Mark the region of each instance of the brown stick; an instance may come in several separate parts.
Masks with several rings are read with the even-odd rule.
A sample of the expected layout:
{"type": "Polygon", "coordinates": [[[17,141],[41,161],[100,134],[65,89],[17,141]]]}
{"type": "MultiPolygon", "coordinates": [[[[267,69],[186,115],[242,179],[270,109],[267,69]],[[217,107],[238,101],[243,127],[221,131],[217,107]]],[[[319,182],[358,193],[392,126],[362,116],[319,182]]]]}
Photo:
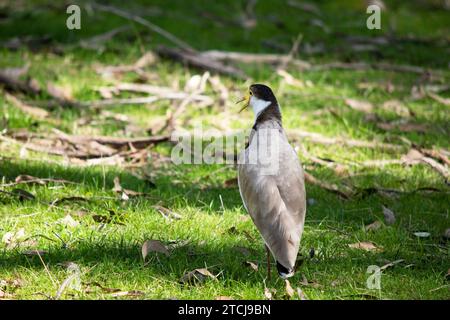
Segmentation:
{"type": "Polygon", "coordinates": [[[25,113],[29,114],[32,117],[38,119],[44,119],[48,117],[50,113],[46,110],[41,108],[30,106],[26,104],[18,98],[17,97],[12,95],[5,92],[5,97],[7,101],[25,113]]]}
{"type": "Polygon", "coordinates": [[[304,172],[305,180],[310,183],[318,186],[324,189],[337,194],[343,198],[344,199],[348,199],[350,198],[352,194],[351,190],[344,191],[339,189],[336,185],[332,184],[319,180],[313,176],[306,172],[304,172]]]}
{"type": "Polygon", "coordinates": [[[41,90],[38,85],[35,81],[31,79],[27,81],[26,82],[12,77],[1,71],[0,72],[0,84],[4,84],[3,85],[7,91],[20,92],[22,92],[28,95],[32,95],[33,96],[37,95],[41,93],[41,90]]]}
{"type": "Polygon", "coordinates": [[[427,92],[427,95],[434,100],[446,106],[450,106],[450,99],[446,98],[444,98],[436,94],[431,92],[427,92]]]}
{"type": "Polygon", "coordinates": [[[215,101],[209,97],[204,95],[198,94],[193,95],[189,93],[178,91],[176,91],[168,87],[163,87],[151,85],[144,84],[128,83],[117,83],[114,87],[108,88],[109,87],[103,88],[114,90],[135,92],[146,93],[154,95],[162,99],[177,100],[181,100],[191,97],[191,100],[203,102],[209,104],[211,104],[215,101]]]}
{"type": "Polygon", "coordinates": [[[115,99],[111,99],[97,100],[85,102],[84,105],[89,106],[96,108],[104,106],[114,105],[133,104],[150,104],[159,100],[159,97],[153,96],[149,96],[147,97],[137,97],[133,98],[115,99]]]}
{"type": "Polygon", "coordinates": [[[191,51],[181,50],[160,46],[156,50],[159,55],[173,60],[179,61],[193,67],[201,69],[210,71],[214,73],[218,73],[240,79],[246,79],[247,77],[243,71],[235,67],[222,64],[221,62],[191,51]]]}
{"type": "Polygon", "coordinates": [[[212,60],[221,61],[226,61],[244,63],[255,63],[277,65],[283,64],[287,61],[292,65],[298,68],[303,69],[309,69],[311,66],[311,64],[305,61],[297,59],[292,59],[291,55],[271,54],[261,54],[249,53],[220,51],[216,50],[209,51],[201,52],[201,56],[212,60]]]}
{"type": "Polygon", "coordinates": [[[170,136],[156,136],[137,138],[126,138],[103,136],[92,136],[94,137],[86,136],[72,135],[68,135],[58,130],[52,130],[57,133],[57,134],[60,139],[63,139],[76,144],[81,144],[93,141],[103,145],[108,145],[116,149],[126,146],[133,147],[137,149],[140,149],[152,144],[168,141],[170,136]]]}
{"type": "Polygon", "coordinates": [[[131,20],[144,26],[148,28],[154,32],[159,34],[179,47],[184,48],[182,49],[193,51],[193,49],[191,46],[174,35],[165,30],[160,27],[141,17],[112,6],[103,5],[96,3],[94,7],[101,11],[112,13],[116,15],[126,19],[131,20]]]}
{"type": "Polygon", "coordinates": [[[297,130],[287,130],[289,137],[293,139],[304,138],[309,140],[313,142],[327,145],[340,144],[351,147],[376,148],[380,148],[388,150],[397,151],[402,150],[405,148],[400,145],[396,145],[374,141],[366,141],[350,139],[342,138],[333,138],[324,136],[318,133],[308,132],[297,130]]]}
{"type": "MultiPolygon", "coordinates": [[[[411,73],[422,74],[428,71],[427,69],[420,67],[416,66],[404,65],[398,65],[386,63],[376,63],[354,62],[350,63],[340,62],[332,62],[327,64],[315,65],[309,68],[314,71],[326,70],[331,69],[338,69],[361,70],[366,70],[375,69],[387,71],[398,72],[407,72],[411,73]]],[[[438,71],[432,71],[435,73],[438,71]]]]}

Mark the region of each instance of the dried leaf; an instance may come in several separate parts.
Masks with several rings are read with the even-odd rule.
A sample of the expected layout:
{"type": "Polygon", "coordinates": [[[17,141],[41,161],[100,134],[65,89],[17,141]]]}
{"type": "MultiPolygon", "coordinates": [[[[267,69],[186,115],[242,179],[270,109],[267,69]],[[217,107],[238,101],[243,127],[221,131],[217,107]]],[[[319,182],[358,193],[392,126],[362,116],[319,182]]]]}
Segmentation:
{"type": "Polygon", "coordinates": [[[57,221],[60,223],[68,227],[74,228],[75,227],[79,226],[80,223],[72,218],[70,214],[68,214],[63,218],[57,221]]]}
{"type": "Polygon", "coordinates": [[[0,300],[3,300],[10,299],[14,296],[13,295],[4,291],[0,289],[0,300]]]}
{"type": "Polygon", "coordinates": [[[24,280],[23,280],[19,278],[16,278],[14,279],[0,280],[0,289],[10,289],[14,290],[18,288],[23,287],[25,284],[24,280]]]}
{"type": "Polygon", "coordinates": [[[24,228],[20,228],[18,231],[14,232],[11,231],[4,234],[2,238],[2,242],[6,244],[7,247],[11,247],[13,246],[22,239],[25,238],[25,232],[24,228]]]}
{"type": "Polygon", "coordinates": [[[141,291],[137,290],[132,290],[130,291],[123,291],[115,292],[110,295],[113,297],[125,297],[123,296],[130,297],[135,297],[144,295],[145,293],[141,291]]]}
{"type": "Polygon", "coordinates": [[[214,299],[217,300],[235,300],[231,297],[227,296],[218,296],[214,299]]]}
{"type": "Polygon", "coordinates": [[[351,248],[364,250],[369,251],[380,251],[381,249],[375,246],[373,243],[369,242],[360,242],[356,243],[347,245],[351,248]]]}
{"type": "Polygon", "coordinates": [[[170,254],[168,249],[161,241],[155,240],[146,240],[142,246],[142,247],[141,251],[144,262],[149,253],[152,252],[162,253],[166,255],[167,257],[170,254]]]}
{"type": "Polygon", "coordinates": [[[390,225],[394,224],[396,220],[394,212],[388,208],[384,206],[382,206],[382,208],[386,224],[389,225],[390,225]]]}
{"type": "Polygon", "coordinates": [[[192,271],[186,272],[180,280],[180,282],[184,284],[187,283],[203,282],[204,281],[208,278],[217,279],[210,271],[205,268],[199,268],[201,269],[196,269],[192,271]]]}
{"type": "Polygon", "coordinates": [[[431,237],[429,236],[432,235],[428,232],[417,232],[413,233],[416,237],[423,238],[431,237]]]}
{"type": "Polygon", "coordinates": [[[174,219],[177,220],[181,219],[182,217],[180,214],[173,211],[169,209],[159,205],[154,205],[153,208],[157,210],[162,216],[168,220],[174,219]]]}
{"type": "Polygon", "coordinates": [[[285,283],[285,288],[286,294],[288,298],[292,298],[295,293],[295,292],[290,283],[286,278],[285,283]]]}
{"type": "Polygon", "coordinates": [[[300,300],[308,300],[308,299],[303,291],[299,288],[297,288],[297,294],[300,300]]]}
{"type": "Polygon", "coordinates": [[[273,298],[272,292],[267,288],[265,288],[264,291],[264,295],[267,300],[272,300],[273,298]]]}
{"type": "Polygon", "coordinates": [[[379,221],[374,221],[374,222],[366,226],[365,225],[365,230],[368,231],[374,231],[379,229],[382,225],[383,224],[379,221]]]}
{"type": "Polygon", "coordinates": [[[373,111],[373,106],[370,102],[352,99],[348,98],[349,99],[345,99],[345,103],[351,108],[355,110],[364,112],[368,113],[373,111]]]}
{"type": "Polygon", "coordinates": [[[248,267],[249,265],[256,273],[258,270],[258,265],[250,261],[246,261],[245,263],[248,267]]]}

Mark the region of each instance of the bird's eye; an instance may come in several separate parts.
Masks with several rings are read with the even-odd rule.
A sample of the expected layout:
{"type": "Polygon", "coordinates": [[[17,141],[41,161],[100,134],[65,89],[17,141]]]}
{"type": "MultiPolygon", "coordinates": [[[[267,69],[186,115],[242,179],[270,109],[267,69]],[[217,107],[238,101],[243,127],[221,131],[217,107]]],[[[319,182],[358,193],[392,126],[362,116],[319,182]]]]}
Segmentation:
{"type": "Polygon", "coordinates": [[[250,91],[249,94],[252,95],[253,95],[252,91],[250,91]]]}

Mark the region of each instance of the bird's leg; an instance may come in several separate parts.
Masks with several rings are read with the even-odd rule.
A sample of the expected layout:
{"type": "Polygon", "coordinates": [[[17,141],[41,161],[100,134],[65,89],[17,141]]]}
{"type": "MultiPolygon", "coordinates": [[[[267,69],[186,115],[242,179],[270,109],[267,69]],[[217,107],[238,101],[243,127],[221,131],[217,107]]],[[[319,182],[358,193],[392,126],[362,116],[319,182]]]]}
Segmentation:
{"type": "Polygon", "coordinates": [[[270,257],[270,251],[267,245],[265,245],[266,250],[267,254],[267,266],[268,278],[267,276],[268,281],[271,281],[271,269],[270,262],[271,264],[270,257]]]}

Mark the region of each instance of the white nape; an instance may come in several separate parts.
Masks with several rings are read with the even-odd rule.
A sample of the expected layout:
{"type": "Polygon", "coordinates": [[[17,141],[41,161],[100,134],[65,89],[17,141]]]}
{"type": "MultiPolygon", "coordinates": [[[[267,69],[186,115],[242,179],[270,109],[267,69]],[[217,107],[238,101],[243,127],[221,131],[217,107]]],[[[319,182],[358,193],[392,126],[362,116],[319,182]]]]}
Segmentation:
{"type": "Polygon", "coordinates": [[[271,104],[271,102],[269,101],[264,100],[256,98],[255,96],[251,96],[250,101],[250,105],[253,109],[255,117],[255,121],[256,120],[259,114],[271,104]]]}

